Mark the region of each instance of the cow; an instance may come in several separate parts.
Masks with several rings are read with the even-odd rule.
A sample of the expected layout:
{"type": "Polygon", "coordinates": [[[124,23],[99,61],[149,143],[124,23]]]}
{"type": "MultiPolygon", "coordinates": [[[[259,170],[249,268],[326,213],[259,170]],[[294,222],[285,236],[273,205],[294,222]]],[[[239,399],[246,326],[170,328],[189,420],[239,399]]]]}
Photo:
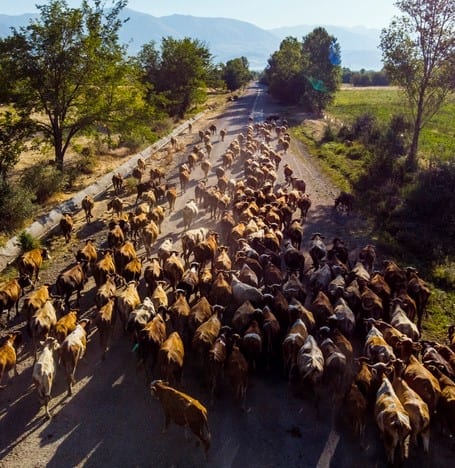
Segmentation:
{"type": "Polygon", "coordinates": [[[352,210],[354,206],[355,201],[355,197],[351,194],[344,191],[341,191],[339,195],[335,198],[334,205],[335,210],[339,212],[340,213],[349,214],[352,210]]]}
{"type": "Polygon", "coordinates": [[[144,365],[147,378],[151,372],[153,372],[157,359],[160,348],[166,339],[166,325],[161,314],[157,313],[143,328],[138,331],[136,336],[137,344],[138,365],[144,365]]]}
{"type": "Polygon", "coordinates": [[[308,331],[306,326],[302,319],[298,318],[293,324],[282,342],[282,354],[284,371],[289,380],[292,377],[297,361],[298,352],[303,345],[308,335],[308,331]]]}
{"type": "Polygon", "coordinates": [[[107,236],[107,241],[109,249],[119,248],[124,242],[125,240],[125,234],[120,225],[116,223],[115,223],[111,225],[107,236]]]}
{"type": "Polygon", "coordinates": [[[123,186],[123,178],[121,174],[117,172],[112,176],[112,182],[114,190],[115,195],[119,195],[121,193],[123,186]]]}
{"type": "Polygon", "coordinates": [[[95,303],[98,308],[100,308],[105,304],[112,298],[115,296],[117,287],[115,281],[115,275],[108,275],[106,281],[98,287],[95,296],[95,303]]]}
{"type": "Polygon", "coordinates": [[[163,240],[159,248],[157,254],[160,261],[161,266],[163,267],[166,261],[171,255],[174,250],[174,246],[173,241],[171,237],[168,237],[163,240]]]}
{"type": "Polygon", "coordinates": [[[39,342],[46,339],[49,334],[53,332],[57,323],[57,312],[52,300],[48,300],[39,310],[34,313],[30,320],[29,327],[31,333],[34,351],[34,358],[36,362],[38,344],[39,342]]]}
{"type": "Polygon", "coordinates": [[[123,202],[119,197],[115,196],[107,203],[107,211],[112,210],[112,215],[116,214],[117,216],[121,216],[123,212],[123,202]]]}
{"type": "Polygon", "coordinates": [[[69,334],[62,343],[60,349],[60,355],[62,364],[66,374],[68,390],[67,392],[68,396],[72,396],[72,387],[75,383],[75,373],[77,365],[80,359],[82,359],[86,351],[86,338],[90,324],[90,319],[82,319],[77,325],[74,331],[69,334]]]}
{"type": "Polygon", "coordinates": [[[359,261],[363,264],[370,275],[371,275],[374,269],[375,264],[376,260],[376,255],[377,257],[375,246],[371,244],[367,244],[367,245],[363,247],[359,253],[359,261]]]}
{"type": "Polygon", "coordinates": [[[150,221],[154,221],[158,228],[160,234],[161,232],[161,226],[164,220],[165,210],[164,206],[159,205],[155,207],[154,207],[149,216],[150,220],[150,221]]]}
{"type": "Polygon", "coordinates": [[[182,244],[182,257],[187,265],[188,264],[190,255],[192,254],[195,246],[204,241],[208,233],[208,228],[201,227],[199,228],[188,230],[182,234],[181,240],[182,244]]]}
{"type": "Polygon", "coordinates": [[[158,398],[163,408],[165,415],[165,425],[164,430],[167,429],[171,421],[173,421],[180,426],[189,427],[194,434],[199,438],[203,445],[207,458],[210,445],[210,441],[211,437],[208,426],[207,410],[198,400],[184,393],[179,391],[160,380],[156,380],[151,383],[151,391],[154,396],[158,398]]]}
{"type": "Polygon", "coordinates": [[[2,384],[4,375],[6,373],[8,374],[11,369],[14,369],[14,375],[17,376],[18,375],[17,366],[17,349],[21,342],[22,335],[20,331],[16,331],[8,334],[4,343],[0,348],[0,388],[5,388],[2,384]]]}
{"type": "Polygon", "coordinates": [[[190,172],[188,169],[184,169],[181,168],[180,172],[179,170],[179,179],[180,183],[181,193],[182,194],[186,192],[186,188],[190,179],[190,172]]]}
{"type": "Polygon", "coordinates": [[[175,186],[168,187],[165,193],[166,200],[168,201],[169,207],[169,212],[171,212],[174,210],[176,198],[177,198],[177,190],[175,186]]]}
{"type": "Polygon", "coordinates": [[[95,263],[96,263],[98,256],[97,250],[93,239],[87,239],[85,244],[82,248],[78,250],[75,256],[77,262],[84,263],[88,265],[92,268],[95,263]]]}
{"type": "Polygon", "coordinates": [[[150,221],[141,231],[141,237],[146,251],[147,257],[151,257],[152,253],[152,247],[155,243],[158,238],[159,234],[159,229],[157,225],[154,221],[150,221]]]}
{"type": "Polygon", "coordinates": [[[345,394],[346,390],[345,386],[347,373],[347,360],[346,356],[334,342],[330,337],[324,337],[319,346],[323,354],[325,364],[324,367],[324,379],[328,384],[333,403],[336,403],[339,397],[343,398],[345,394]]]}
{"type": "Polygon", "coordinates": [[[65,298],[65,304],[68,308],[70,307],[69,300],[73,292],[76,291],[77,295],[77,304],[79,304],[81,292],[87,280],[85,263],[78,262],[77,264],[65,271],[60,273],[57,278],[55,285],[57,294],[65,298]]]}
{"type": "Polygon", "coordinates": [[[403,372],[402,377],[406,382],[422,399],[428,406],[431,415],[433,415],[437,408],[439,399],[441,394],[441,389],[438,381],[430,371],[424,367],[422,363],[413,355],[411,355],[407,365],[403,372]]]}
{"type": "Polygon", "coordinates": [[[183,220],[184,229],[185,231],[189,229],[191,225],[194,220],[198,215],[199,211],[194,199],[190,199],[192,200],[187,201],[185,205],[182,210],[183,220]]]}
{"type": "Polygon", "coordinates": [[[152,294],[157,284],[157,282],[163,278],[163,274],[161,266],[158,258],[150,258],[148,261],[151,263],[145,266],[144,273],[144,279],[148,289],[150,295],[152,294]]]}
{"type": "Polygon", "coordinates": [[[28,286],[33,286],[29,276],[26,276],[20,276],[7,282],[0,286],[0,314],[5,309],[7,309],[7,319],[9,322],[11,309],[15,307],[17,316],[18,310],[19,300],[23,293],[24,288],[28,286]]]}
{"type": "Polygon", "coordinates": [[[127,327],[128,318],[131,312],[139,306],[141,302],[137,289],[137,281],[132,281],[126,285],[125,289],[118,294],[116,303],[117,311],[123,327],[123,328],[126,333],[127,327]]]}
{"type": "Polygon", "coordinates": [[[156,311],[152,300],[150,297],[146,297],[141,305],[137,308],[132,311],[129,315],[127,325],[127,331],[130,336],[134,339],[136,339],[138,334],[142,328],[144,328],[149,321],[156,315],[156,311]]]}
{"type": "Polygon", "coordinates": [[[24,253],[20,256],[17,262],[17,268],[19,272],[20,276],[28,276],[32,282],[35,276],[35,281],[39,281],[39,272],[43,262],[43,260],[50,260],[51,257],[47,248],[36,248],[24,253]]]}
{"type": "Polygon", "coordinates": [[[324,237],[319,233],[314,233],[311,238],[311,243],[309,251],[310,256],[312,260],[314,269],[317,270],[322,262],[326,258],[327,254],[327,248],[324,243],[324,237]]]}
{"type": "Polygon", "coordinates": [[[137,257],[137,253],[134,245],[132,241],[127,241],[119,248],[114,250],[114,258],[115,266],[117,274],[122,275],[123,277],[125,267],[129,262],[137,257]]]}
{"type": "Polygon", "coordinates": [[[69,243],[74,224],[73,220],[70,214],[65,212],[59,222],[59,224],[61,232],[65,239],[66,243],[69,243]]]}
{"type": "Polygon", "coordinates": [[[402,307],[402,300],[398,297],[391,300],[392,308],[390,322],[391,325],[402,333],[406,335],[414,341],[418,341],[420,337],[420,333],[416,325],[409,319],[402,307]]]}
{"type": "Polygon", "coordinates": [[[162,344],[158,353],[158,365],[159,373],[164,380],[175,386],[176,385],[180,384],[184,360],[184,347],[183,342],[178,332],[174,331],[169,336],[162,344]]]}
{"type": "Polygon", "coordinates": [[[232,347],[226,359],[225,367],[227,376],[234,393],[236,400],[240,402],[242,411],[246,411],[246,393],[248,386],[248,363],[240,348],[241,344],[241,337],[237,334],[232,334],[232,347]]]}
{"type": "Polygon", "coordinates": [[[195,261],[199,263],[202,269],[208,262],[213,262],[218,246],[218,233],[214,231],[210,231],[207,235],[205,240],[196,245],[193,250],[194,257],[195,261]]]}
{"type": "MultiPolygon", "coordinates": [[[[28,294],[25,298],[23,302],[22,309],[22,313],[28,325],[31,318],[34,314],[37,311],[51,298],[49,290],[50,285],[45,284],[38,289],[28,294]]],[[[28,329],[30,333],[30,329],[28,328],[28,329]]]]}
{"type": "Polygon", "coordinates": [[[318,409],[319,399],[319,393],[318,388],[322,379],[324,371],[324,359],[323,354],[316,341],[313,335],[308,335],[297,356],[296,376],[294,376],[303,385],[309,385],[315,396],[315,401],[316,409],[318,409]]]}
{"type": "Polygon", "coordinates": [[[374,363],[380,362],[384,363],[388,363],[396,358],[393,350],[391,346],[386,342],[382,333],[373,325],[369,331],[366,337],[364,347],[364,355],[368,358],[374,363]]]}
{"type": "Polygon", "coordinates": [[[143,260],[137,257],[135,257],[126,264],[123,270],[123,277],[125,282],[127,283],[131,281],[139,281],[142,271],[142,264],[143,260]]]}
{"type": "MultiPolygon", "coordinates": [[[[196,355],[201,358],[203,364],[205,364],[208,354],[219,334],[221,329],[221,321],[217,314],[213,314],[195,330],[192,341],[192,347],[196,355]]],[[[216,306],[223,310],[225,309],[220,306],[216,306]]]]}
{"type": "Polygon", "coordinates": [[[394,364],[394,372],[392,385],[399,399],[409,416],[411,428],[411,441],[414,447],[418,448],[418,437],[421,437],[423,444],[424,452],[428,454],[429,450],[430,434],[430,415],[428,406],[416,392],[410,388],[402,376],[405,366],[404,361],[398,360],[394,364]]]}
{"type": "Polygon", "coordinates": [[[33,382],[37,390],[39,399],[41,405],[44,405],[46,418],[50,420],[51,416],[48,406],[51,398],[51,393],[59,359],[59,355],[60,345],[57,339],[53,337],[48,337],[45,341],[41,343],[42,348],[34,365],[32,375],[33,382]]]}
{"type": "Polygon", "coordinates": [[[190,307],[186,299],[185,292],[182,290],[177,289],[175,292],[175,299],[173,303],[168,310],[170,318],[170,322],[174,331],[178,331],[180,336],[186,345],[187,343],[188,334],[187,332],[188,326],[188,322],[190,311],[190,307]]]}
{"type": "Polygon", "coordinates": [[[347,423],[352,427],[354,434],[359,440],[362,448],[364,445],[364,440],[368,408],[368,400],[363,394],[356,382],[352,382],[350,389],[347,391],[340,409],[342,418],[344,416],[347,423]]]}
{"type": "Polygon", "coordinates": [[[93,216],[92,211],[94,207],[94,200],[92,196],[88,195],[86,195],[83,199],[81,203],[85,215],[86,223],[90,223],[93,216]]]}
{"type": "Polygon", "coordinates": [[[172,251],[170,256],[166,260],[163,267],[163,272],[164,276],[169,282],[174,290],[177,288],[177,284],[181,281],[185,270],[183,259],[179,256],[177,251],[172,251]]]}
{"type": "Polygon", "coordinates": [[[93,275],[97,288],[99,288],[105,283],[106,283],[109,277],[114,277],[116,273],[114,258],[111,250],[105,250],[103,256],[94,266],[93,271],[93,275]]]}
{"type": "Polygon", "coordinates": [[[77,325],[78,311],[76,310],[70,310],[67,314],[63,315],[60,319],[58,319],[56,324],[54,328],[54,334],[59,343],[62,343],[67,336],[75,329],[77,325]]]}
{"type": "Polygon", "coordinates": [[[114,329],[115,325],[116,317],[115,298],[109,298],[107,302],[100,307],[94,314],[94,322],[97,327],[99,334],[100,344],[102,352],[102,360],[105,360],[107,352],[108,352],[114,329]]]}
{"type": "MultiPolygon", "coordinates": [[[[405,461],[408,457],[409,442],[411,431],[411,426],[409,417],[398,397],[390,381],[384,373],[382,376],[382,382],[376,394],[375,409],[375,417],[377,425],[382,435],[386,452],[387,459],[390,464],[394,466],[396,451],[398,451],[399,461],[405,461]]],[[[384,369],[385,363],[378,363],[376,369],[384,369]]]]}
{"type": "Polygon", "coordinates": [[[420,278],[416,269],[411,267],[406,267],[407,281],[407,291],[411,298],[415,301],[417,310],[417,327],[420,332],[421,326],[423,316],[426,311],[426,307],[430,296],[431,295],[431,291],[425,281],[420,278]]]}

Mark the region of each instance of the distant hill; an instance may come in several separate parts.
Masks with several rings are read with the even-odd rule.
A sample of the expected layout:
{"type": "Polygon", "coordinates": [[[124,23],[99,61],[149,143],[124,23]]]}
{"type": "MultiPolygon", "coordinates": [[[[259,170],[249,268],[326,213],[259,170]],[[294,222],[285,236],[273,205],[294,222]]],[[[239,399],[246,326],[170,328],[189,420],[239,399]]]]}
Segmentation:
{"type": "MultiPolygon", "coordinates": [[[[214,63],[225,63],[229,60],[243,56],[247,57],[252,70],[263,70],[267,65],[267,61],[273,52],[277,50],[282,39],[287,36],[293,36],[299,39],[313,30],[316,26],[307,25],[269,30],[262,29],[250,23],[226,18],[205,18],[183,15],[174,15],[162,17],[156,17],[129,9],[124,9],[121,14],[122,19],[130,18],[122,27],[119,34],[121,42],[128,45],[128,50],[131,55],[136,55],[142,45],[153,40],[159,48],[162,37],[171,36],[176,39],[187,37],[196,38],[206,43],[214,58],[214,63]]],[[[328,32],[336,37],[340,44],[342,52],[342,65],[358,71],[362,68],[378,70],[382,68],[380,61],[380,53],[376,48],[379,41],[379,31],[363,28],[347,28],[332,26],[325,26],[328,32]]],[[[27,25],[30,19],[38,16],[29,14],[14,16],[0,14],[0,38],[9,35],[11,26],[18,27],[27,25]]]]}

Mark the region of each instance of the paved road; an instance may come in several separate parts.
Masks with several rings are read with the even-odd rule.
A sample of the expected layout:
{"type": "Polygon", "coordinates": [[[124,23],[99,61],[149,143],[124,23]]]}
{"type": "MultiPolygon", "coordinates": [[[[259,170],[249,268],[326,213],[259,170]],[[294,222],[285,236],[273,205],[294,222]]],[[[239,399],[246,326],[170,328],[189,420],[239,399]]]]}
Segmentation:
{"type": "MultiPolygon", "coordinates": [[[[383,449],[374,424],[369,423],[367,448],[361,451],[357,442],[352,440],[342,425],[337,425],[331,406],[325,404],[317,416],[311,399],[304,399],[294,394],[279,372],[268,374],[261,370],[251,377],[247,398],[248,413],[241,413],[226,385],[209,411],[209,423],[212,435],[212,445],[208,463],[192,435],[187,440],[181,427],[171,426],[167,434],[161,434],[164,418],[159,403],[151,398],[143,371],[137,371],[131,345],[117,328],[113,346],[106,361],[102,362],[96,333],[92,332],[86,356],[77,371],[77,383],[73,397],[67,399],[63,375],[58,373],[51,406],[54,417],[50,422],[44,420],[31,384],[31,359],[26,346],[20,360],[21,373],[8,388],[0,392],[0,465],[7,467],[67,467],[72,466],[149,467],[271,467],[386,467],[383,449]]],[[[212,160],[217,161],[233,137],[245,128],[250,115],[257,120],[280,110],[259,86],[250,88],[244,97],[233,103],[223,115],[213,120],[219,128],[227,127],[228,133],[224,144],[215,139],[212,160]]],[[[178,198],[175,213],[165,219],[163,236],[171,234],[177,242],[182,231],[180,210],[186,199],[193,197],[195,183],[202,178],[202,171],[198,167],[193,175],[194,179],[186,194],[178,198]]],[[[208,406],[209,395],[197,368],[191,365],[184,369],[183,382],[184,390],[208,406]]],[[[438,440],[429,458],[423,458],[421,452],[407,466],[448,466],[453,453],[438,440]]],[[[346,232],[346,224],[322,219],[330,214],[329,208],[321,202],[310,214],[307,232],[323,227],[346,232]]],[[[89,228],[80,228],[77,243],[93,235],[100,244],[105,237],[106,222],[110,219],[102,202],[97,207],[98,220],[89,228]],[[98,235],[94,229],[103,229],[98,235]]],[[[94,284],[90,280],[83,293],[82,308],[88,316],[93,307],[94,284]]],[[[329,201],[333,193],[314,171],[311,187],[318,185],[329,201]]],[[[310,169],[298,159],[302,156],[291,152],[285,158],[294,167],[303,164],[302,174],[310,169]]],[[[242,177],[241,165],[237,162],[232,171],[232,177],[242,177]]],[[[195,225],[208,225],[208,216],[202,213],[195,225]]],[[[43,272],[43,281],[49,280],[54,271],[43,272]]],[[[67,262],[72,261],[72,252],[62,254],[67,262]]],[[[174,156],[184,161],[186,153],[182,151],[174,156]]],[[[177,180],[174,173],[170,171],[170,180],[177,180]]],[[[213,174],[209,183],[216,182],[213,174]]],[[[142,286],[141,293],[144,298],[145,290],[142,286]]]]}

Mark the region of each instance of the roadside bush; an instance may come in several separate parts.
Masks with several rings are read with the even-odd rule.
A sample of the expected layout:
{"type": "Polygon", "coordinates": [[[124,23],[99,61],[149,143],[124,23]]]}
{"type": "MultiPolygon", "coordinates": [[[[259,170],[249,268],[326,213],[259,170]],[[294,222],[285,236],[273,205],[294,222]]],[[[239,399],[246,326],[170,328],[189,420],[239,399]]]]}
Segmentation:
{"type": "Polygon", "coordinates": [[[138,183],[137,179],[133,177],[129,177],[125,179],[125,186],[126,192],[128,195],[132,194],[136,192],[136,188],[138,183]]]}
{"type": "Polygon", "coordinates": [[[330,123],[325,126],[322,137],[319,143],[319,144],[323,144],[329,142],[335,141],[336,137],[335,132],[333,128],[330,124],[330,123]]]}
{"type": "Polygon", "coordinates": [[[32,202],[33,196],[32,192],[20,186],[16,186],[13,190],[9,186],[0,187],[0,231],[9,233],[23,226],[25,220],[31,217],[35,209],[32,202]]]}
{"type": "Polygon", "coordinates": [[[354,139],[359,140],[362,144],[370,146],[376,144],[380,140],[381,136],[381,132],[378,126],[376,117],[372,114],[368,113],[364,113],[356,118],[352,126],[352,131],[354,139]]]}
{"type": "Polygon", "coordinates": [[[447,289],[455,289],[455,262],[450,262],[446,259],[445,263],[436,265],[431,272],[433,281],[435,282],[437,286],[447,289]]]}
{"type": "Polygon", "coordinates": [[[26,169],[23,174],[21,180],[22,185],[35,194],[35,201],[38,203],[42,203],[49,199],[54,194],[63,190],[67,182],[67,177],[53,165],[41,163],[26,169]]]}
{"type": "Polygon", "coordinates": [[[20,232],[18,236],[18,242],[22,249],[22,250],[26,252],[31,250],[40,246],[40,241],[25,230],[20,232]]]}

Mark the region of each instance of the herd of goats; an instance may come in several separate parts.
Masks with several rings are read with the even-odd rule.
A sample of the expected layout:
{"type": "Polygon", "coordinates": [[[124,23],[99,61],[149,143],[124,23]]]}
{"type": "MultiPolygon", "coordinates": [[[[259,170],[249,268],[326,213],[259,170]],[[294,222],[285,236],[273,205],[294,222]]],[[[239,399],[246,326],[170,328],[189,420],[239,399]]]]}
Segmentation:
{"type": "MultiPolygon", "coordinates": [[[[181,373],[187,361],[199,369],[211,399],[230,387],[243,410],[246,406],[249,375],[276,372],[304,397],[314,399],[316,408],[322,400],[341,411],[362,445],[367,421],[373,414],[390,464],[402,462],[421,442],[425,453],[429,451],[430,428],[437,420],[451,435],[455,435],[455,327],[450,327],[447,345],[421,339],[421,328],[431,290],[413,267],[403,268],[390,259],[378,265],[374,246],[366,245],[353,258],[343,239],[335,238],[328,244],[320,233],[315,233],[304,247],[303,232],[311,202],[303,180],[295,176],[291,166],[280,162],[286,155],[290,140],[286,122],[275,116],[257,124],[250,120],[243,132],[235,135],[216,166],[210,155],[215,134],[223,142],[229,132],[210,126],[177,171],[182,195],[193,182],[195,194],[181,209],[183,228],[179,245],[169,236],[161,235],[161,222],[173,211],[180,192],[157,167],[149,170],[150,179],[145,182],[146,164],[142,159],[133,173],[138,180],[136,199],[127,213],[121,175],[113,175],[114,193],[107,206],[114,214],[102,247],[89,238],[77,254],[77,262],[60,273],[52,285],[36,285],[42,262],[49,257],[48,249],[35,249],[22,255],[17,261],[18,277],[0,285],[0,307],[9,311],[20,304],[33,359],[33,380],[47,417],[51,417],[48,406],[57,369],[63,368],[71,395],[77,364],[86,351],[88,328],[96,326],[104,359],[109,353],[117,320],[126,338],[130,340],[148,379],[154,378],[150,388],[163,405],[166,421],[190,427],[208,452],[211,443],[206,407],[181,389],[181,373]],[[77,305],[90,275],[96,284],[90,312],[72,307],[71,296],[77,293],[77,305]],[[210,228],[201,226],[201,214],[209,218],[210,228]],[[196,181],[194,174],[200,168],[204,177],[196,181]],[[140,283],[148,296],[140,297],[140,283]],[[209,174],[216,183],[209,185],[209,174]],[[137,255],[143,245],[144,254],[137,255]]],[[[0,382],[16,365],[16,355],[22,333],[8,330],[0,349],[0,382]]],[[[63,215],[60,227],[68,243],[74,228],[71,215],[63,215]]],[[[349,214],[353,200],[343,192],[334,204],[349,214]]],[[[87,224],[91,221],[94,202],[89,196],[83,202],[87,224]]]]}

